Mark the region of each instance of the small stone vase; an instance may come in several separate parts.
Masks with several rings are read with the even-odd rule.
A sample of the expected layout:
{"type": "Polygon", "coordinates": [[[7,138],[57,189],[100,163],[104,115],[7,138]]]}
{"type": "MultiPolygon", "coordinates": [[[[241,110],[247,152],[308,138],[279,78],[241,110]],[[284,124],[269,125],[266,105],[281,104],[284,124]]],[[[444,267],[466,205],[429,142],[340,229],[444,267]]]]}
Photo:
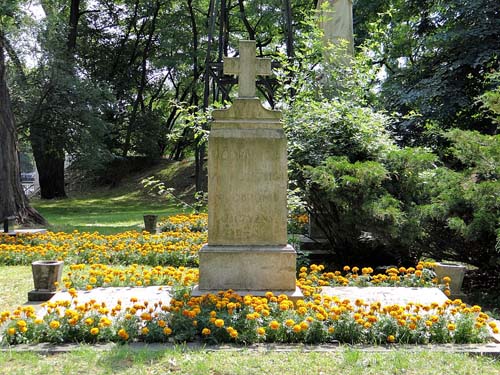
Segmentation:
{"type": "Polygon", "coordinates": [[[157,233],[157,223],[158,215],[148,214],[147,215],[143,215],[145,227],[145,231],[149,232],[150,233],[157,233]]]}
{"type": "Polygon", "coordinates": [[[451,296],[457,297],[462,295],[461,289],[466,269],[466,267],[460,264],[443,262],[438,262],[433,267],[437,277],[441,283],[444,277],[447,276],[451,278],[450,287],[451,296]]]}
{"type": "Polygon", "coordinates": [[[61,280],[64,263],[63,261],[49,260],[38,261],[32,262],[32,271],[35,289],[28,293],[28,301],[46,301],[56,294],[57,288],[56,283],[60,283],[61,280]]]}

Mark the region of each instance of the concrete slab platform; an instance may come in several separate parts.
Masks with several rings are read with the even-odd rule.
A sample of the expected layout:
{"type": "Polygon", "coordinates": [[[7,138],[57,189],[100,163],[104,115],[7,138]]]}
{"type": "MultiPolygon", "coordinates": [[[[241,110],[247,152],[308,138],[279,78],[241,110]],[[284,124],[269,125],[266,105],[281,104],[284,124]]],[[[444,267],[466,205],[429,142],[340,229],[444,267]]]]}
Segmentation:
{"type": "Polygon", "coordinates": [[[41,228],[31,228],[29,229],[16,229],[16,230],[4,233],[5,232],[0,233],[1,234],[9,235],[10,236],[14,236],[28,234],[42,234],[47,232],[47,229],[41,228]]]}
{"type": "MultiPolygon", "coordinates": [[[[148,287],[119,287],[97,288],[87,291],[78,291],[77,299],[79,304],[85,303],[92,300],[98,303],[105,302],[106,306],[111,307],[115,306],[120,301],[123,308],[131,306],[135,303],[131,302],[131,297],[135,297],[139,302],[146,301],[151,304],[161,301],[164,304],[170,304],[171,298],[170,287],[164,286],[152,286],[148,287]]],[[[69,292],[59,292],[49,300],[51,301],[60,301],[73,300],[69,292]]],[[[36,313],[42,316],[45,310],[41,309],[36,313]]]]}
{"type": "Polygon", "coordinates": [[[395,287],[323,287],[322,294],[330,296],[336,296],[342,299],[349,299],[352,303],[357,299],[362,299],[367,303],[380,302],[382,306],[398,304],[406,304],[410,302],[427,305],[435,302],[442,305],[448,298],[439,288],[417,288],[395,287]]]}

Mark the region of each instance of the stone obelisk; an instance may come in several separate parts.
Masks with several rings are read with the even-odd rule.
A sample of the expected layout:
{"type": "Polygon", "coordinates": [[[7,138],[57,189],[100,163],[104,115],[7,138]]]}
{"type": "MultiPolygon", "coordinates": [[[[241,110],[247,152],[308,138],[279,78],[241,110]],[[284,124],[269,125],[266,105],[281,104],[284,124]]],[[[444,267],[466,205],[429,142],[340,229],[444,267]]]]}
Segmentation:
{"type": "Polygon", "coordinates": [[[239,75],[239,86],[238,97],[229,109],[214,111],[208,145],[208,228],[208,243],[200,251],[200,284],[193,290],[194,295],[231,289],[241,294],[261,295],[269,291],[296,297],[301,295],[296,285],[296,252],[287,242],[287,144],[281,121],[281,111],[264,109],[256,95],[256,75],[271,75],[271,59],[256,58],[256,41],[240,41],[239,48],[240,58],[224,58],[224,74],[239,75]]]}

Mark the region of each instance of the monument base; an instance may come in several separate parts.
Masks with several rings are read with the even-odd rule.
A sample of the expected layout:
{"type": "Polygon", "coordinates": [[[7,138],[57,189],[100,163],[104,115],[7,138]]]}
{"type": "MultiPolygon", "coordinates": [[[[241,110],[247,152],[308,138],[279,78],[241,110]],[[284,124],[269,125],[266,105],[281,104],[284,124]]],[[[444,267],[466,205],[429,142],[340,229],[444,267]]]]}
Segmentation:
{"type": "Polygon", "coordinates": [[[199,253],[199,284],[198,289],[201,293],[231,289],[235,291],[249,291],[258,292],[274,291],[281,294],[287,292],[294,293],[296,289],[296,253],[293,247],[289,245],[281,246],[232,246],[204,245],[199,253]]]}
{"type": "Polygon", "coordinates": [[[39,290],[33,290],[29,292],[28,293],[28,301],[31,302],[38,302],[47,301],[57,294],[57,291],[39,290]]]}
{"type": "MultiPolygon", "coordinates": [[[[305,297],[300,289],[301,288],[296,287],[294,291],[272,290],[265,291],[261,290],[234,290],[232,289],[234,293],[242,297],[249,295],[257,297],[265,297],[266,293],[271,292],[276,296],[286,295],[288,299],[294,302],[305,297]]],[[[192,297],[199,297],[208,294],[218,295],[216,294],[222,290],[201,290],[197,284],[192,291],[192,297]]]]}

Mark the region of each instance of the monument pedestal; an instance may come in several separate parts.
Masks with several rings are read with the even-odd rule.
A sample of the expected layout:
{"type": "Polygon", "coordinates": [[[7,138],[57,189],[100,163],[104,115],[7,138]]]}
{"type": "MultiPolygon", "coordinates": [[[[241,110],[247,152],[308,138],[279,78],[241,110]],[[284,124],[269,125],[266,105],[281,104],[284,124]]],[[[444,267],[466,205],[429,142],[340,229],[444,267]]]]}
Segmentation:
{"type": "Polygon", "coordinates": [[[295,291],[296,281],[296,253],[292,246],[288,245],[284,246],[218,246],[206,245],[199,251],[200,263],[200,277],[199,290],[222,290],[231,289],[241,291],[257,290],[264,291],[295,291]]]}

